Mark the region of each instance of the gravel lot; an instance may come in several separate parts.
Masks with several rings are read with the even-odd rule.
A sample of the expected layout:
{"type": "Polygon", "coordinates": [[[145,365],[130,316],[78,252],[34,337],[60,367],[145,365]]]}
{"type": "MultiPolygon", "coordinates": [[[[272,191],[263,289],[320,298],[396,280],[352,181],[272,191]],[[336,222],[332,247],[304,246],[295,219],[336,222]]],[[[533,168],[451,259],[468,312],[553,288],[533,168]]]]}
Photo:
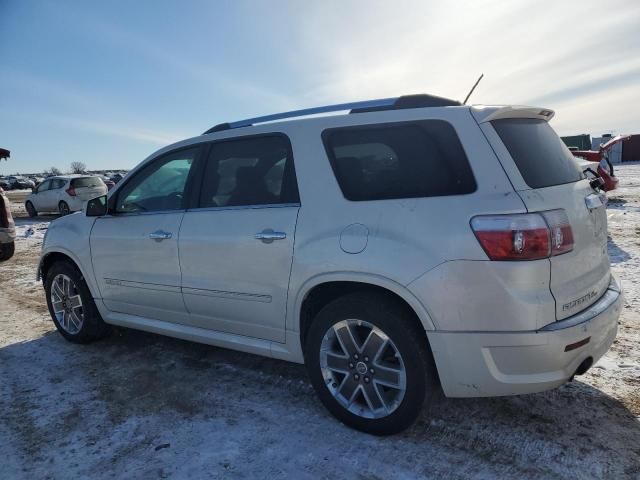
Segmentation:
{"type": "Polygon", "coordinates": [[[0,478],[323,478],[374,479],[527,477],[532,478],[640,478],[640,163],[617,167],[622,186],[610,195],[608,210],[610,237],[609,250],[614,271],[621,277],[627,298],[617,339],[611,350],[589,373],[558,389],[535,395],[489,399],[446,399],[440,396],[412,429],[395,437],[377,438],[348,429],[332,418],[317,400],[302,366],[128,330],[120,330],[104,341],[87,346],[70,345],[57,334],[47,313],[41,285],[35,281],[35,270],[44,231],[52,217],[26,218],[22,206],[15,204],[19,237],[15,257],[0,266],[0,478]]]}

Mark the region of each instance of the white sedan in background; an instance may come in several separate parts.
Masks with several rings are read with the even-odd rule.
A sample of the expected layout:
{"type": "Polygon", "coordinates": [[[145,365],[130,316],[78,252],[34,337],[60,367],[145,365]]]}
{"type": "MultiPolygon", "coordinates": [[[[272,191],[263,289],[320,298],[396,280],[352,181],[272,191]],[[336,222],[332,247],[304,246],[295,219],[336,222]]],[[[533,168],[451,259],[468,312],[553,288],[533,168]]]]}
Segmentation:
{"type": "Polygon", "coordinates": [[[81,210],[84,202],[107,193],[107,187],[101,178],[97,176],[77,175],[67,175],[65,176],[57,176],[48,178],[38,185],[28,197],[25,202],[25,207],[30,217],[34,217],[40,212],[57,212],[62,215],[66,215],[72,212],[81,210]]]}

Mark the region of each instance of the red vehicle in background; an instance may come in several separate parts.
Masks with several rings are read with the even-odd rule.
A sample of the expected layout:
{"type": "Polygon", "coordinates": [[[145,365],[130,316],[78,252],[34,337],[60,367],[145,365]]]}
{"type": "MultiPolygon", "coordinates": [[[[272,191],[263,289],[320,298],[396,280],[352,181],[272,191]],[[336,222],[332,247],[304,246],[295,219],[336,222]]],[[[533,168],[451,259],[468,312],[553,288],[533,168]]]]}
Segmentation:
{"type": "Polygon", "coordinates": [[[597,173],[592,170],[586,162],[581,164],[586,171],[590,171],[595,176],[601,177],[604,182],[603,190],[608,191],[613,190],[617,187],[618,181],[614,174],[614,170],[613,165],[609,158],[609,153],[613,146],[630,138],[632,135],[618,135],[607,142],[600,145],[599,150],[580,150],[570,149],[573,155],[588,162],[598,162],[597,173]]]}

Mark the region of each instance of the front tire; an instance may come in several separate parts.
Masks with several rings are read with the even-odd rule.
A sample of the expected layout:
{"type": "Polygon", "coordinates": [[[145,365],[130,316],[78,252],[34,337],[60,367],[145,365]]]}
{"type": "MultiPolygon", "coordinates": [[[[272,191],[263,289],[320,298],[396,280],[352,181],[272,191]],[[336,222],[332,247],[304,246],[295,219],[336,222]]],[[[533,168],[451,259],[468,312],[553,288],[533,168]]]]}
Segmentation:
{"type": "Polygon", "coordinates": [[[325,407],[336,417],[347,425],[361,431],[377,435],[388,435],[397,433],[409,427],[420,414],[426,401],[430,401],[437,387],[437,375],[426,337],[410,311],[403,305],[393,299],[367,292],[356,292],[336,299],[324,307],[315,318],[308,332],[305,344],[305,360],[312,383],[325,407]]]}
{"type": "Polygon", "coordinates": [[[15,249],[15,244],[14,242],[10,242],[8,243],[0,243],[0,261],[4,261],[8,260],[14,255],[15,249]]]}
{"type": "Polygon", "coordinates": [[[46,272],[45,283],[45,289],[48,309],[55,325],[60,334],[70,342],[85,344],[101,338],[107,335],[109,331],[108,325],[104,323],[98,311],[92,296],[83,277],[75,265],[69,261],[56,261],[46,272]]]}
{"type": "Polygon", "coordinates": [[[25,207],[29,216],[29,217],[33,218],[37,216],[37,212],[32,202],[28,201],[27,201],[25,205],[25,207]]]}

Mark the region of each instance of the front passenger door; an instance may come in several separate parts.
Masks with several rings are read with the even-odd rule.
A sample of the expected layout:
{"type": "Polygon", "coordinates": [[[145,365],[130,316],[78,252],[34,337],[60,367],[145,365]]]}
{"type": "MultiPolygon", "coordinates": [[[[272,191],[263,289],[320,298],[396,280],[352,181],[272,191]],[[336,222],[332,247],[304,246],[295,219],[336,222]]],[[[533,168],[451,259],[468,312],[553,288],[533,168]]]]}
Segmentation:
{"type": "Polygon", "coordinates": [[[178,254],[178,234],[186,206],[186,200],[192,180],[192,167],[200,150],[199,145],[172,152],[157,158],[127,179],[125,184],[115,192],[116,198],[109,201],[112,209],[107,216],[97,218],[91,233],[91,247],[94,270],[105,306],[112,311],[157,320],[179,323],[184,322],[186,312],[180,288],[180,268],[178,254]]]}
{"type": "Polygon", "coordinates": [[[35,195],[32,195],[31,200],[33,204],[36,211],[47,211],[47,198],[50,194],[50,190],[52,179],[44,180],[35,190],[35,195]]]}

